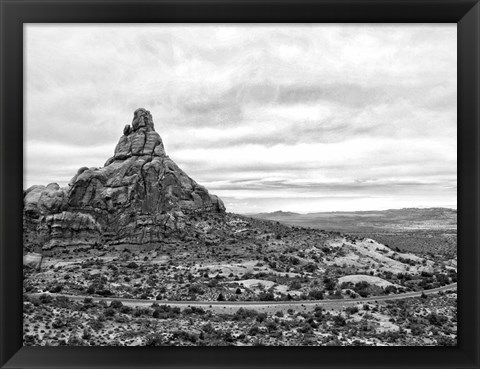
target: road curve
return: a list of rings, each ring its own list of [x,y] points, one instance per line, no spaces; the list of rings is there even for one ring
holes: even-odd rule
[[[390,300],[396,300],[409,298],[420,297],[423,293],[427,295],[449,290],[457,289],[457,283],[453,283],[448,285],[432,289],[421,291],[410,292],[393,295],[386,295],[352,299],[314,300],[290,301],[178,301],[156,300],[133,299],[113,297],[100,297],[71,295],[54,293],[45,293],[55,297],[60,296],[69,298],[74,301],[82,301],[86,298],[92,298],[94,302],[104,301],[108,302],[115,301],[121,301],[123,305],[132,306],[140,306],[147,307],[156,302],[161,305],[165,305],[181,307],[200,307],[208,309],[216,308],[216,310],[223,309],[237,309],[241,307],[255,308],[265,310],[282,310],[289,308],[302,307],[303,309],[312,308],[317,306],[337,308],[360,303],[373,302],[378,302]],[[44,293],[28,293],[27,296],[39,296]]]

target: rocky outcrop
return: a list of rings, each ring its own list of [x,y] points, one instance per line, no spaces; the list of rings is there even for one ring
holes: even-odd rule
[[[166,154],[161,137],[155,131],[151,114],[144,109],[136,109],[132,124],[126,126],[112,156],[102,168],[93,168],[81,167],[69,183],[68,188],[60,188],[56,183],[46,186],[34,186],[25,191],[24,200],[24,242],[28,245],[40,245],[45,249],[61,246],[87,246],[121,244],[143,244],[161,242],[170,237],[183,237],[188,231],[185,226],[186,219],[193,214],[200,212],[224,213],[225,209],[223,203],[217,196],[209,194],[206,188],[198,184],[185,173]]]
[[[47,186],[36,185],[29,188],[24,195],[24,212],[28,214],[29,216],[34,217],[47,213],[55,213],[64,209],[67,204],[67,190],[62,188],[56,183],[52,183]]]

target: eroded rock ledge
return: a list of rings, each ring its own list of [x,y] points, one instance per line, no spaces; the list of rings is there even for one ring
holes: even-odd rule
[[[135,111],[132,124],[125,126],[124,131],[115,149],[114,156],[108,160],[102,168],[80,168],[66,188],[60,188],[56,183],[46,186],[32,186],[24,192],[24,246],[48,249],[56,247],[128,244],[149,244],[163,241],[167,238],[175,237],[182,238],[189,232],[185,228],[185,220],[193,214],[200,212],[225,213],[223,202],[217,196],[209,194],[206,188],[198,184],[185,173],[166,154],[161,137],[154,129],[154,124],[150,112],[142,108]]]

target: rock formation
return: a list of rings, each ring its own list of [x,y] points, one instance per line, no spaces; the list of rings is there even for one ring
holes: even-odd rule
[[[46,186],[32,186],[24,193],[24,242],[26,247],[41,246],[44,250],[55,247],[109,245],[154,244],[172,237],[182,238],[186,235],[185,222],[191,215],[200,212],[225,213],[223,202],[217,196],[209,194],[206,188],[198,184],[177,166],[166,154],[161,137],[154,129],[154,124],[150,112],[142,108],[135,111],[132,124],[125,126],[123,133],[115,149],[114,156],[107,160],[103,168],[93,168],[81,167],[66,188],[60,188],[56,183]]]

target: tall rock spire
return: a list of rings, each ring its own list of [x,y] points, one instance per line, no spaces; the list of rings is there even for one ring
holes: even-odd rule
[[[102,168],[80,168],[69,184],[68,188],[61,189],[56,186],[34,186],[25,191],[24,204],[25,233],[30,235],[28,242],[34,242],[35,233],[43,235],[38,239],[44,249],[60,246],[82,245],[89,246],[101,244],[140,244],[160,242],[166,237],[181,236],[185,231],[185,218],[194,213],[202,212],[213,213],[223,213],[225,209],[223,203],[217,196],[209,194],[206,188],[197,183],[178,167],[176,163],[167,156],[160,135],[155,131],[152,117],[149,111],[142,108],[135,110],[132,124],[125,127],[113,155]]]

